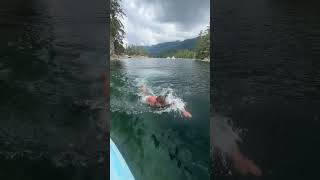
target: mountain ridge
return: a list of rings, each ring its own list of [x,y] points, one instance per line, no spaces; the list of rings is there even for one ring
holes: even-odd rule
[[[143,48],[147,51],[149,55],[154,56],[160,56],[160,57],[173,54],[179,50],[194,50],[196,47],[198,37],[196,37],[194,38],[187,39],[180,41],[179,40],[175,41],[165,42],[149,46],[143,46]]]

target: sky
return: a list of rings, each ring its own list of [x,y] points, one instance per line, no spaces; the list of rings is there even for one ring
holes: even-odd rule
[[[125,44],[134,45],[153,45],[159,43],[186,39],[195,37],[199,34],[200,30],[204,30],[209,25],[210,17],[210,0],[122,0],[122,6],[126,15],[122,20],[126,34],[124,41]]]

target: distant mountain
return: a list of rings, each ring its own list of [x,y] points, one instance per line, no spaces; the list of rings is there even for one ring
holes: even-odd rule
[[[193,39],[188,39],[181,41],[177,41],[161,43],[155,45],[149,46],[144,46],[144,47],[151,56],[159,56],[161,57],[170,56],[179,50],[194,50],[196,46],[197,40],[197,38],[191,38]]]

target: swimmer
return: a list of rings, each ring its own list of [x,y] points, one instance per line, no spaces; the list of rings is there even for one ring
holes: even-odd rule
[[[169,104],[166,101],[166,96],[168,95],[162,96],[155,96],[148,92],[146,88],[142,85],[140,88],[141,92],[145,93],[144,94],[144,102],[149,105],[153,107],[162,108],[166,108],[174,104],[175,103]],[[191,118],[192,117],[191,113],[187,111],[183,108],[179,108],[180,111],[183,116],[183,117],[187,118]]]

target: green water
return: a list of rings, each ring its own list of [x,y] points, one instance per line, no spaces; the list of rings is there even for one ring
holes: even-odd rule
[[[110,67],[111,79],[110,86],[111,124],[110,135],[123,155],[136,179],[140,180],[186,179],[208,179],[209,135],[209,81],[210,77],[209,68],[209,63],[184,59],[175,60],[159,59],[126,59],[118,61],[112,61]],[[175,96],[181,99],[185,102],[187,110],[191,112],[193,116],[191,120],[186,120],[176,111],[163,112],[149,107],[142,103],[138,93],[138,88],[142,84],[147,85],[157,96],[166,89],[170,88]]]

